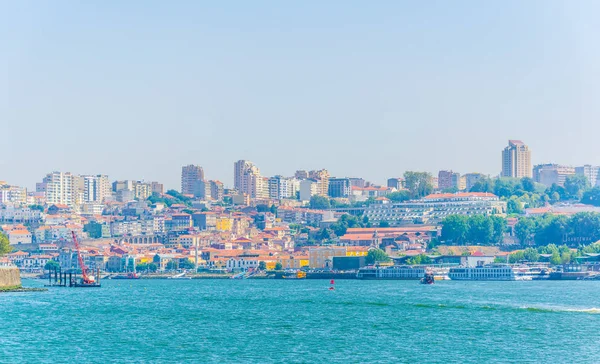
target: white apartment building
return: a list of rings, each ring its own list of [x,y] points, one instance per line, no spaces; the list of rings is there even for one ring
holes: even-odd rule
[[[76,201],[76,197],[75,176],[69,172],[53,172],[48,174],[44,177],[43,182],[37,185],[38,192],[45,192],[46,203],[50,205],[55,204],[63,204],[71,207],[75,205]]]
[[[309,179],[304,180],[300,181],[300,200],[303,201],[310,201],[311,197],[315,195],[318,195],[318,185],[316,181]]]
[[[16,186],[13,186],[0,182],[0,204],[6,205],[17,206],[21,206],[27,204],[27,190],[24,188]]]
[[[600,167],[598,166],[586,165],[578,167],[575,167],[575,172],[576,174],[585,176],[588,180],[591,186],[600,186],[600,181],[598,177],[600,173]]]

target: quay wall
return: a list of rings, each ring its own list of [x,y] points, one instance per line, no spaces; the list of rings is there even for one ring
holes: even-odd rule
[[[16,267],[0,267],[0,290],[5,289],[21,288],[21,281],[19,269]]]

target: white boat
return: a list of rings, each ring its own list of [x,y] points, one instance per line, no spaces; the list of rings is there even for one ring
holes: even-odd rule
[[[357,279],[368,279],[413,280],[417,280],[422,279],[425,275],[425,267],[419,266],[368,266],[359,269],[357,273]]]
[[[497,281],[510,281],[517,280],[515,272],[510,265],[502,264],[493,264],[489,265],[485,265],[474,267],[454,267],[450,268],[448,275],[451,280],[474,280]]]
[[[181,273],[167,278],[170,279],[193,279],[190,277],[185,276],[186,273],[184,272],[185,273]]]

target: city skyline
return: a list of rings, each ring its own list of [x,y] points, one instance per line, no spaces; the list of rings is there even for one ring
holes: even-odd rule
[[[264,175],[291,174],[297,169],[328,168],[332,176],[357,175],[381,184],[406,170],[478,172],[498,175],[498,150],[512,137],[525,141],[533,151],[532,164],[552,162],[568,165],[600,164],[595,137],[600,131],[598,106],[600,50],[594,36],[600,29],[594,18],[600,4],[593,2],[538,2],[410,4],[385,2],[369,7],[345,3],[260,4],[240,3],[233,5],[183,2],[176,7],[162,5],[104,4],[101,11],[93,4],[51,4],[3,3],[0,9],[7,16],[0,29],[6,35],[2,48],[6,56],[0,62],[0,82],[6,86],[0,94],[1,135],[18,137],[5,138],[0,145],[2,179],[32,188],[31,182],[53,169],[83,174],[105,173],[115,179],[162,180],[168,188],[178,188],[181,165],[202,164],[208,177],[230,183],[234,176],[229,163],[241,159],[255,161]]]

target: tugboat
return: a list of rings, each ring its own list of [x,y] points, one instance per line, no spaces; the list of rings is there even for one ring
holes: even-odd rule
[[[435,283],[435,278],[433,273],[428,271],[420,281],[421,284],[426,284],[430,285]]]

